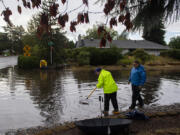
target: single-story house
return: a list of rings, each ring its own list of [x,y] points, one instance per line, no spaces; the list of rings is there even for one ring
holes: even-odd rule
[[[160,55],[160,51],[171,49],[167,46],[163,45],[149,41],[145,40],[113,40],[111,43],[109,42],[106,43],[106,47],[104,48],[109,48],[114,46],[120,48],[122,48],[123,51],[121,52],[124,54],[128,52],[132,51],[136,49],[145,49],[143,50],[149,54],[156,55],[156,56]],[[76,45],[76,48],[83,47],[94,47],[99,48],[99,46],[100,40],[98,39],[80,39],[80,37]]]

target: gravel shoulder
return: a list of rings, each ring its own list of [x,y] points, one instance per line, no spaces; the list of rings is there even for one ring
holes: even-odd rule
[[[130,129],[131,135],[180,135],[180,104],[173,104],[175,105],[163,106],[147,107],[143,109],[140,110],[150,117],[151,118],[147,121],[139,120],[133,120],[133,122],[130,127]],[[37,127],[26,129],[19,129],[15,131],[9,131],[5,134],[8,135],[84,135],[75,125],[72,121],[71,123],[66,123],[62,125],[58,124],[53,126],[54,127]],[[128,110],[124,112],[123,113],[122,111],[120,115],[113,116],[109,116],[109,117],[114,118],[126,118],[125,114],[129,111]]]

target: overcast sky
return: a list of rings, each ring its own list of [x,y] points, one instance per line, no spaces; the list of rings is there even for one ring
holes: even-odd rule
[[[22,25],[26,30],[27,24],[27,22],[31,19],[32,15],[38,12],[38,10],[37,9],[33,10],[22,8],[22,14],[20,15],[17,11],[17,5],[22,5],[21,0],[18,0],[21,2],[19,2],[16,0],[4,0],[5,5],[11,9],[13,13],[13,14],[10,18],[14,25]],[[92,28],[93,24],[97,25],[106,22],[106,19],[103,13],[96,14],[92,13],[90,15],[89,13],[90,23],[88,24],[82,24],[77,26],[76,29],[77,31],[72,33],[72,32],[69,31],[69,22],[66,26],[64,30],[67,31],[67,34],[66,34],[68,38],[75,41],[80,33],[83,36],[88,28]],[[169,39],[172,37],[180,35],[180,21],[177,22],[172,24],[166,24],[166,33],[165,38],[166,42],[169,42]],[[100,3],[95,5],[96,4],[94,4],[96,0],[89,0],[89,11],[96,12],[101,12],[103,8]],[[82,0],[69,0],[67,12],[73,9],[78,7],[82,4]],[[88,10],[87,7],[83,6],[80,9],[70,13],[70,20],[74,20],[77,16],[77,13],[80,12]],[[138,32],[136,33],[130,34],[129,37],[131,39],[137,40],[142,39],[141,36],[142,35]],[[3,19],[3,16],[0,16],[0,29],[1,33],[3,31],[2,26],[5,26],[6,24]],[[116,27],[113,28],[119,32],[117,33],[121,33],[125,28],[123,25],[119,25]],[[66,5],[63,6],[59,0],[60,10],[60,12],[64,11],[66,9]],[[0,11],[1,13],[4,8],[0,2]]]

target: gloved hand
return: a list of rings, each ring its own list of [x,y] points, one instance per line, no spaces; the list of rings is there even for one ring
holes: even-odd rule
[[[140,91],[142,90],[142,86],[141,85],[139,86],[138,87]]]

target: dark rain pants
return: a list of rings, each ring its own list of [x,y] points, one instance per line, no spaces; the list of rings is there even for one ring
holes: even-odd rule
[[[141,97],[140,91],[141,91],[139,87],[139,86],[132,85],[132,103],[130,107],[130,109],[134,109],[136,105],[136,101],[138,100],[139,101],[139,105],[142,106],[143,106],[143,101]]]
[[[118,111],[118,107],[117,98],[117,92],[113,92],[115,93],[108,94],[104,94],[104,111],[109,111],[109,105],[110,99],[114,108],[114,111]]]

